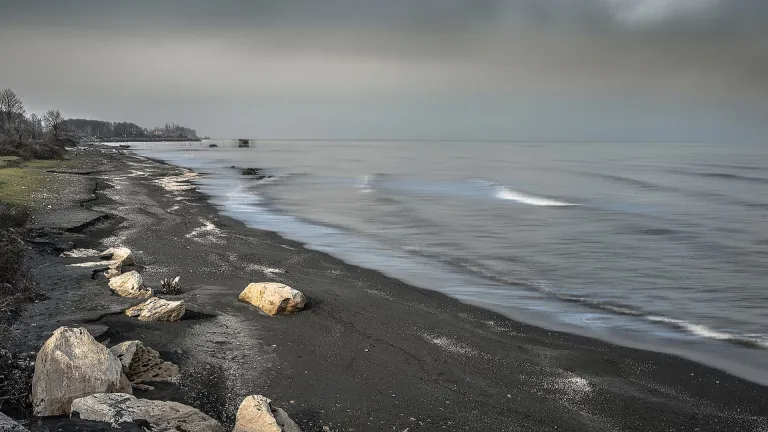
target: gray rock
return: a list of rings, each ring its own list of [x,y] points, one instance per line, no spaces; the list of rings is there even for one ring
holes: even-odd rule
[[[72,413],[78,415],[81,419],[105,422],[109,423],[116,427],[122,423],[143,423],[154,432],[174,432],[178,431],[191,432],[225,432],[226,430],[220,423],[196,409],[179,403],[141,399],[128,394],[110,393],[112,394],[97,394],[75,400],[72,404]]]
[[[20,425],[10,418],[1,413],[0,414],[0,432],[28,432],[28,430]]]
[[[130,383],[123,373],[120,361],[105,347],[96,341],[85,329],[61,327],[47,340],[37,355],[32,383],[32,393],[33,413],[38,416],[54,416],[68,414],[73,400],[85,396],[97,393],[109,393],[116,392],[131,393]]]

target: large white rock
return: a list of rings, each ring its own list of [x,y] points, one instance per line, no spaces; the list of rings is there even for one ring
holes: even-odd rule
[[[110,267],[129,266],[135,265],[135,260],[131,250],[129,248],[121,247],[113,247],[115,248],[110,248],[105,251],[101,253],[100,257],[109,260]]]
[[[183,404],[172,402],[138,399],[128,394],[111,393],[113,394],[97,394],[75,400],[72,404],[72,414],[77,413],[81,419],[95,421],[107,422],[116,427],[123,423],[144,423],[150,430],[160,432],[182,431],[187,432],[225,432],[226,430],[220,423],[198,410]]]
[[[141,341],[127,341],[114,346],[110,350],[118,359],[121,362],[124,373],[133,384],[139,384],[144,382],[173,381],[179,374],[179,368],[175,364],[163,360],[157,351],[145,346]]]
[[[131,385],[123,373],[120,361],[105,347],[96,341],[85,329],[61,327],[47,340],[37,355],[32,383],[32,400],[34,414],[38,416],[53,416],[69,414],[72,400],[97,393],[110,393],[114,392],[131,393]]]
[[[245,398],[238,409],[235,426],[232,432],[301,432],[297,424],[292,420],[288,416],[282,409],[271,406],[271,400],[261,395],[253,395]]]
[[[109,279],[109,286],[111,290],[122,297],[135,298],[148,298],[152,296],[152,290],[145,287],[144,288],[142,276],[136,271],[132,271],[118,276],[115,276]]]
[[[125,314],[132,317],[138,317],[139,320],[146,321],[179,321],[186,312],[184,300],[174,301],[170,301],[156,297],[152,297],[147,301],[132,307],[126,310]]]
[[[248,302],[262,310],[269,315],[288,314],[295,312],[304,308],[307,301],[305,296],[301,292],[281,283],[269,282],[263,283],[252,283],[247,286],[239,296],[240,300]]]

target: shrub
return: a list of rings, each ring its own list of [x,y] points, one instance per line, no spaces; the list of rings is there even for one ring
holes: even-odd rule
[[[163,293],[169,295],[177,295],[182,294],[182,290],[179,281],[181,277],[178,276],[172,280],[168,278],[161,280],[161,288]]]
[[[21,228],[25,226],[31,215],[29,210],[23,207],[0,204],[0,230],[3,230],[11,228]]]
[[[21,141],[7,138],[0,140],[0,156],[17,156],[25,160],[38,159],[62,159],[65,153],[64,143],[54,139],[50,139],[38,141]]]

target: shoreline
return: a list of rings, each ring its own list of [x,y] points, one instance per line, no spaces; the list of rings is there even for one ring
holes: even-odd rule
[[[346,259],[343,252],[330,251],[327,244],[314,249],[311,242],[289,235],[282,234],[267,228],[252,225],[229,215],[247,228],[275,233],[282,238],[292,240],[311,250],[327,254],[350,265],[382,273],[416,289],[422,289],[439,293],[459,302],[500,315],[508,319],[548,331],[560,332],[623,347],[677,356],[704,366],[711,367],[763,386],[768,386],[768,373],[751,362],[732,360],[738,357],[712,356],[718,349],[718,343],[730,344],[737,348],[749,350],[746,354],[765,353],[765,346],[751,340],[745,340],[736,335],[721,336],[725,334],[706,326],[648,312],[646,315],[628,315],[643,320],[643,324],[647,325],[652,323],[665,326],[661,331],[679,332],[693,339],[680,339],[677,344],[673,338],[657,344],[654,338],[633,337],[621,338],[622,334],[601,333],[582,327],[570,325],[567,320],[547,319],[545,314],[530,313],[525,310],[518,310],[516,314],[502,307],[495,308],[487,301],[474,301],[470,299],[455,297],[437,288],[421,285],[402,276],[386,270],[386,266],[368,266]],[[202,176],[210,175],[207,171],[189,167],[149,155],[137,155],[157,163],[190,171]],[[296,220],[306,225],[318,225],[297,215],[289,215],[264,207],[265,211]],[[217,208],[220,214],[224,210],[212,202],[216,197],[198,189],[198,192],[205,196],[208,203]],[[696,334],[696,331],[720,335],[716,338],[706,338]],[[324,228],[341,229],[331,225],[319,225]]]
[[[703,365],[670,355],[618,346],[591,338],[557,332],[525,324],[433,291],[413,286],[370,269],[355,266],[271,232],[248,228],[244,223],[222,215],[187,181],[160,181],[179,177],[186,169],[130,155],[115,161],[115,171],[100,177],[97,198],[83,206],[125,219],[86,228],[76,247],[124,245],[136,250],[147,284],[156,286],[160,278],[180,274],[191,314],[178,324],[137,323],[120,314],[125,300],[110,295],[104,280],[85,278],[86,271],[66,267],[71,260],[41,254],[33,260],[33,273],[49,279],[43,288],[52,299],[29,306],[19,320],[37,329],[28,333],[27,347],[42,344],[41,336],[60,323],[88,324],[112,343],[139,338],[183,369],[179,387],[165,384],[150,392],[136,392],[139,397],[179,400],[231,424],[232,408],[244,394],[262,393],[274,399],[305,430],[335,430],[435,430],[660,430],[676,426],[678,430],[756,430],[768,417],[768,388]],[[248,282],[273,281],[285,282],[309,296],[308,309],[290,317],[265,317],[237,300],[237,295]],[[76,302],[78,313],[75,317],[58,306]],[[63,283],[74,287],[66,292],[55,289]]]

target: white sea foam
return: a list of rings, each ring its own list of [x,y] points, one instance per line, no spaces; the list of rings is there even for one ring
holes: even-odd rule
[[[372,176],[371,175],[367,175],[363,177],[358,185],[358,188],[360,188],[361,192],[366,193],[374,192],[370,185],[371,180]]]
[[[180,175],[166,177],[153,181],[168,191],[183,191],[195,189],[196,186],[190,183],[190,181],[197,178],[201,175],[195,172],[189,171]]]
[[[537,206],[576,206],[577,204],[568,203],[547,198],[534,196],[511,190],[505,187],[499,186],[496,190],[496,198],[506,200],[510,200],[525,204]]]
[[[100,252],[96,250],[92,249],[75,249],[73,250],[64,252],[59,256],[63,257],[78,258],[99,256]]]
[[[223,243],[222,237],[226,235],[211,221],[201,219],[200,222],[204,224],[184,236],[186,237],[202,243]]]
[[[260,271],[267,275],[267,276],[272,277],[276,274],[284,273],[285,271],[283,269],[273,268],[265,266],[253,264],[255,265],[248,266],[249,271],[250,270]]]
[[[645,317],[650,321],[669,324],[684,330],[696,336],[716,340],[729,341],[762,348],[768,350],[768,338],[762,335],[740,335],[716,330],[700,324],[691,323],[687,321],[673,318],[658,316],[649,316]]]

